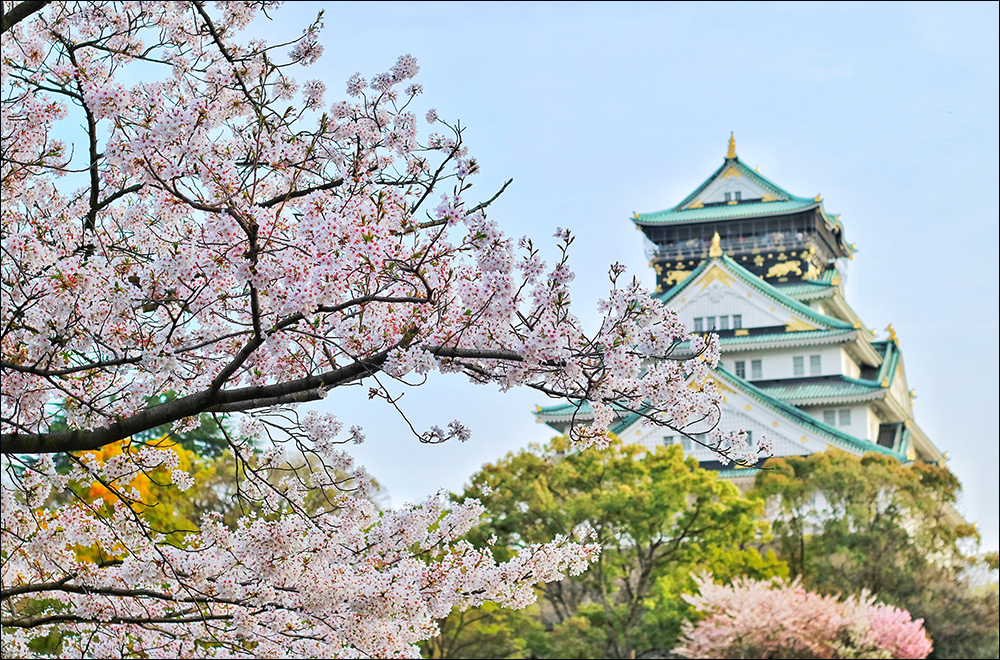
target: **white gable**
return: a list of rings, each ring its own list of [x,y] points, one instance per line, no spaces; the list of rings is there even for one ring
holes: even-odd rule
[[[752,287],[736,276],[720,261],[716,261],[708,266],[705,271],[689,282],[685,282],[684,288],[666,303],[680,315],[681,320],[690,328],[695,328],[694,319],[701,318],[705,324],[709,318],[716,319],[716,328],[722,328],[718,317],[727,315],[731,324],[733,315],[740,315],[742,328],[766,327],[783,325],[794,330],[826,329],[802,315],[794,312]],[[710,324],[704,327],[705,332],[711,329]]]
[[[747,200],[752,199],[761,199],[766,197],[769,201],[777,199],[772,193],[750,179],[734,164],[730,164],[702,190],[697,197],[688,204],[686,208],[696,207],[700,204],[720,203],[737,199],[735,193],[739,192],[741,199]],[[726,193],[730,193],[730,198],[726,200]]]
[[[771,440],[773,456],[805,455],[825,451],[830,447],[827,440],[810,427],[786,417],[717,379],[717,383],[724,394],[721,409],[722,416],[719,429],[734,431],[742,429],[750,431],[755,445],[763,436]],[[641,420],[631,425],[620,434],[621,439],[628,444],[640,444],[651,449],[665,444],[665,438],[672,435],[675,444],[681,443],[680,436],[668,428],[645,425]],[[690,450],[685,452],[700,461],[711,461],[718,460],[717,454],[692,442]],[[692,435],[705,432],[707,428],[692,427],[685,430]]]

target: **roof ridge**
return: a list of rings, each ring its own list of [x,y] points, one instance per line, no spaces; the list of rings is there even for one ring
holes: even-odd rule
[[[748,217],[759,215],[783,215],[802,211],[821,206],[821,202],[810,199],[795,198],[790,200],[779,200],[766,202],[745,200],[733,205],[718,204],[694,209],[680,209],[672,208],[649,213],[634,213],[631,219],[635,223],[651,223],[658,222],[664,224],[683,221],[692,222],[739,218],[744,214]]]
[[[682,207],[690,202],[701,192],[718,176],[719,176],[726,167],[730,159],[727,158],[720,167],[716,170],[691,193],[675,206],[657,213],[672,212],[682,210]]]
[[[738,165],[744,174],[761,186],[788,198],[788,201],[814,201],[810,198],[807,198],[795,195],[779,186],[769,179],[761,174],[755,169],[751,168],[742,162],[738,156],[734,160],[736,165]]]
[[[734,167],[744,175],[758,185],[779,197],[781,201],[810,202],[814,199],[798,196],[786,190],[744,163],[739,156],[724,159],[723,164],[718,168],[692,192],[676,205],[660,211],[641,215],[652,215],[662,213],[678,212],[694,200],[705,188],[729,167]]]
[[[871,442],[857,438],[827,425],[798,408],[772,396],[762,389],[728,371],[719,364],[712,372],[712,376],[721,375],[731,384],[743,390],[746,394],[770,407],[780,414],[797,422],[813,428],[822,435],[834,440],[837,444],[862,451],[877,451],[904,460],[898,452]],[[608,429],[619,435],[639,417],[638,413],[631,412],[626,415],[619,415],[619,420]],[[559,404],[561,405],[536,409],[536,415],[557,413],[559,409],[573,407],[573,404]],[[583,401],[581,407],[589,407],[589,402]]]
[[[788,416],[813,427],[818,431],[842,443],[864,451],[876,451],[900,458],[900,454],[890,449],[844,433],[819,421],[798,408],[773,397],[751,383],[727,371],[720,365],[714,371],[721,374],[729,380],[731,384],[741,388],[748,394]]]

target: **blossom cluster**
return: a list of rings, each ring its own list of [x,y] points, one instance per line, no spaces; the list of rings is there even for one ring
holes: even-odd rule
[[[698,623],[684,622],[682,632],[682,645],[673,652],[691,658],[743,657],[794,657],[839,658],[874,657],[897,658],[925,658],[933,648],[920,619],[912,621],[909,612],[875,601],[875,597],[865,592],[859,597],[849,597],[843,600],[806,591],[797,579],[788,584],[777,577],[765,582],[741,577],[731,585],[715,584],[707,573],[695,579],[699,594],[683,597],[704,616]]]
[[[130,654],[154,657],[189,657],[205,655],[204,642],[211,640],[212,655],[228,657],[420,657],[415,643],[436,633],[436,622],[454,607],[467,608],[489,600],[510,607],[524,607],[535,599],[534,584],[580,573],[599,549],[560,538],[530,548],[510,561],[498,563],[489,549],[476,549],[460,538],[478,521],[483,509],[476,499],[451,506],[444,494],[393,512],[380,512],[366,499],[341,494],[334,508],[304,516],[273,505],[269,516],[252,512],[231,528],[216,513],[206,516],[198,533],[187,535],[183,547],[160,543],[137,520],[127,503],[119,501],[108,511],[100,500],[56,508],[29,508],[6,482],[2,487],[4,560],[2,574],[4,589],[26,590],[4,607],[3,657],[29,657],[31,641],[59,630],[63,654],[81,657],[118,657],[127,648]],[[30,604],[32,596],[59,600],[60,617],[12,615]],[[67,477],[40,462],[33,472],[41,480],[71,480],[87,485],[90,471],[80,467]],[[243,486],[276,503],[264,482],[251,480]]]
[[[545,395],[593,404],[594,420],[573,430],[580,445],[605,443],[613,409],[641,410],[651,422],[681,427],[717,416],[720,397],[708,370],[718,362],[718,341],[691,337],[675,315],[614,265],[600,328],[587,334],[571,308],[570,232],[559,230],[561,256],[549,267],[529,240],[512,241],[468,194],[478,164],[463,142],[462,129],[430,110],[425,116],[438,132],[421,139],[410,104],[420,92],[416,59],[404,54],[385,73],[348,80],[347,99],[328,104],[322,82],[295,83],[289,67],[313,64],[321,55],[318,18],[283,57],[273,46],[237,37],[271,3],[141,1],[33,5],[2,34],[2,245],[0,307],[2,366],[3,542],[5,657],[26,654],[27,644],[61,625],[82,645],[73,654],[181,656],[199,653],[388,656],[414,652],[413,642],[434,635],[433,618],[484,599],[519,607],[532,597],[530,584],[582,569],[594,549],[561,539],[523,552],[506,564],[456,539],[478,510],[473,502],[445,511],[440,501],[381,515],[363,503],[371,483],[339,445],[363,440],[363,431],[331,416],[297,415],[296,406],[324,398],[331,389],[384,378],[414,385],[431,372],[463,373],[472,383],[534,388]],[[146,523],[133,504],[143,497],[129,485],[138,474],[161,469],[178,489],[191,489],[194,479],[165,452],[137,448],[103,460],[78,453],[109,447],[169,423],[175,433],[192,430],[206,414],[229,417],[230,445],[248,481],[238,486],[262,508],[229,525],[210,519],[179,548]],[[308,478],[265,478],[286,456],[287,440],[324,467]],[[46,510],[47,496],[98,481],[114,498]],[[310,508],[310,494],[339,484],[338,471],[350,474],[357,491],[321,512]],[[40,593],[55,603],[47,614],[11,619],[20,594]],[[457,421],[416,434],[426,442],[469,438],[469,429]],[[60,476],[46,455],[75,452],[72,473]],[[109,566],[82,560],[77,547],[95,547],[113,560]],[[696,349],[690,360],[667,359],[686,340]],[[400,409],[379,380],[378,398]]]

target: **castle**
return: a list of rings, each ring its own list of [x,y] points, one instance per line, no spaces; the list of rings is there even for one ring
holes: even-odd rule
[[[632,223],[645,234],[650,263],[657,275],[657,294],[696,333],[717,332],[723,357],[713,377],[723,394],[720,428],[748,430],[752,439],[765,435],[772,441],[774,456],[812,454],[833,447],[858,455],[872,450],[891,455],[904,462],[920,461],[943,465],[946,458],[915,422],[912,410],[914,392],[908,388],[899,339],[890,325],[886,339],[878,340],[847,303],[844,293],[843,262],[852,259],[856,248],[846,241],[839,216],[828,212],[821,197],[799,197],[783,189],[740,161],[731,135],[725,162],[678,205],[658,212],[633,214]],[[678,443],[704,467],[715,469],[742,488],[750,486],[757,469],[723,466],[714,452],[669,429],[645,425],[637,414],[622,414],[611,429],[626,442],[651,446]],[[536,419],[565,434],[576,407],[566,404],[536,409]]]

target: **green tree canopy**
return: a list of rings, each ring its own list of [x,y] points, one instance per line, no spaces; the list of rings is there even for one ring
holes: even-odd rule
[[[676,640],[682,619],[691,613],[679,596],[690,584],[690,575],[707,569],[718,574],[748,574],[758,577],[787,574],[787,568],[772,553],[763,557],[757,550],[769,527],[761,521],[762,503],[742,497],[735,486],[702,469],[677,446],[648,449],[614,440],[608,450],[571,451],[565,438],[557,438],[544,448],[534,447],[484,466],[461,497],[479,497],[487,510],[481,525],[471,533],[473,543],[494,541],[499,553],[515,554],[532,543],[547,541],[559,534],[587,533],[604,547],[591,569],[578,577],[540,586],[541,618],[552,629],[545,648],[531,649],[536,655],[558,657],[624,657],[670,647]]]
[[[758,474],[752,495],[766,499],[775,517],[773,524],[776,545],[794,575],[802,575],[805,586],[826,593],[856,594],[866,588],[883,601],[909,610],[915,618],[922,617],[936,647],[931,657],[997,657],[997,597],[995,588],[972,588],[962,575],[974,559],[963,555],[961,541],[978,537],[973,526],[947,522],[961,486],[956,477],[945,468],[918,462],[907,466],[888,456],[871,452],[860,457],[834,450],[803,457],[784,457],[769,460]]]

